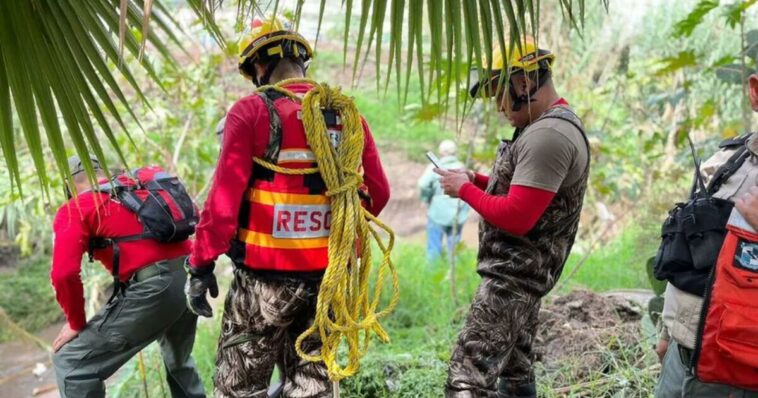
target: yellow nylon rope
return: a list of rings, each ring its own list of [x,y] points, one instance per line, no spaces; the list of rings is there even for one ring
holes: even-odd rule
[[[357,188],[364,182],[358,171],[361,165],[364,145],[364,133],[360,116],[351,98],[342,94],[340,90],[305,79],[289,79],[275,85],[260,87],[259,91],[272,89],[300,102],[307,141],[316,158],[318,168],[304,169],[289,169],[255,158],[257,164],[281,174],[307,174],[320,173],[325,183],[331,204],[332,221],[328,243],[328,264],[319,291],[315,319],[311,327],[298,337],[295,344],[298,355],[308,361],[325,363],[331,381],[337,381],[355,374],[359,368],[360,360],[368,350],[373,333],[383,342],[389,342],[389,336],[378,321],[394,310],[399,300],[399,280],[390,256],[394,243],[394,231],[362,207]],[[332,109],[339,113],[343,126],[340,143],[335,150],[329,139],[321,109]],[[323,344],[319,355],[310,355],[302,350],[302,341],[315,333],[319,335]],[[370,285],[372,262],[371,238],[375,241],[382,255],[372,289]],[[281,86],[288,83],[310,83],[314,87],[302,99]],[[386,307],[378,309],[387,273],[391,280],[392,295]],[[347,360],[337,358],[342,341],[347,345]],[[386,244],[373,224],[389,236]]]

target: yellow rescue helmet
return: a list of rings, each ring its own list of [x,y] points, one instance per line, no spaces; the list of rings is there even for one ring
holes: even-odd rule
[[[250,32],[242,37],[239,43],[240,54],[238,60],[238,67],[241,74],[247,79],[256,80],[252,64],[259,61],[266,62],[286,58],[301,59],[304,63],[312,58],[313,52],[308,40],[294,30],[291,21],[273,16],[262,20],[257,18],[252,21]]]
[[[523,72],[528,73],[540,70],[551,71],[552,65],[556,56],[547,50],[539,49],[532,37],[528,36],[522,40],[520,47],[517,43],[506,49],[505,53],[508,61],[507,66],[510,75]],[[490,97],[495,95],[497,86],[498,80],[506,65],[503,58],[503,52],[496,48],[491,56],[492,61],[490,74],[485,71],[476,78],[476,82],[470,89],[470,95],[473,97]],[[487,69],[489,60],[486,57],[482,62],[482,66]]]

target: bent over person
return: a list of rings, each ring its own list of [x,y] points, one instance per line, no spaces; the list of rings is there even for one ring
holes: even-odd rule
[[[80,159],[74,156],[68,160],[74,185],[77,196],[67,202],[58,210],[53,224],[54,238],[51,278],[56,297],[68,320],[53,343],[53,362],[61,396],[65,398],[105,397],[105,380],[142,349],[155,340],[159,343],[167,375],[167,381],[173,397],[205,397],[204,389],[191,356],[195,337],[197,317],[187,309],[184,292],[186,277],[182,267],[191,245],[187,240],[165,243],[143,236],[145,227],[138,216],[123,204],[111,198],[108,192],[93,191]],[[88,321],[85,317],[85,300],[80,272],[82,255],[90,251],[90,257],[98,260],[114,275],[114,293],[107,305]],[[90,159],[102,189],[112,189],[96,159]],[[120,176],[118,181],[129,182]]]
[[[499,50],[492,57],[492,74],[481,79],[471,90],[471,96],[495,96],[499,107],[516,129],[512,140],[503,140],[498,149],[496,162],[489,177],[466,170],[438,170],[442,187],[448,195],[460,197],[482,216],[477,270],[482,279],[451,358],[446,392],[449,397],[536,397],[532,344],[537,328],[540,301],[553,287],[560,275],[576,235],[589,172],[589,148],[581,121],[563,98],[558,95],[551,79],[551,67],[555,56],[539,47],[529,38],[506,53],[507,63]],[[505,72],[509,69],[510,83],[499,84],[500,74]]]
[[[204,316],[213,316],[205,294],[217,295],[218,289],[213,272],[215,258],[226,252],[235,266],[233,280],[225,302],[221,334],[218,345],[217,368],[214,382],[217,397],[265,397],[274,366],[281,362],[285,381],[283,395],[289,397],[328,397],[333,393],[324,362],[307,362],[296,355],[295,341],[313,322],[320,283],[328,265],[328,243],[331,221],[331,208],[324,181],[319,173],[308,174],[304,171],[318,166],[307,139],[300,104],[283,91],[303,97],[314,85],[303,79],[312,51],[308,41],[278,18],[254,21],[250,36],[240,47],[239,69],[242,74],[264,89],[239,100],[229,111],[224,124],[222,148],[209,195],[202,213],[188,267],[191,278],[188,288],[188,300],[193,311]],[[371,134],[364,120],[364,145],[362,163],[364,185],[360,193],[368,210],[376,216],[389,200],[389,187]],[[317,333],[304,340],[301,347],[307,355],[318,354],[322,345]],[[340,134],[339,115],[332,115],[328,133],[333,147],[339,148]],[[288,174],[280,170],[304,169],[303,174]]]

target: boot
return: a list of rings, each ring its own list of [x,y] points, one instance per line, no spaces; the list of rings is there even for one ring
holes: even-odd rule
[[[537,398],[537,391],[535,383],[519,384],[513,384],[507,380],[501,378],[498,388],[498,397],[503,398]]]

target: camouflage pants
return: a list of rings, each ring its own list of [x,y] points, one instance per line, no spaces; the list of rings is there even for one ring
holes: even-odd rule
[[[450,362],[446,391],[447,397],[529,397],[536,396],[535,392],[528,392],[534,388],[533,358],[532,345],[538,322],[541,294],[524,288],[520,277],[494,277],[483,274],[483,279],[478,289],[463,329],[460,334]],[[498,392],[498,378],[500,378],[500,387]]]
[[[226,298],[217,358],[217,372],[214,380],[216,397],[267,397],[267,391],[274,367],[278,363],[285,379],[283,397],[331,397],[331,387],[324,364],[304,361],[297,356],[294,345],[296,338],[312,323],[315,312],[319,283],[292,280],[278,281],[259,279],[246,270],[235,269],[234,279]],[[321,344],[319,337],[307,338],[303,343],[304,350],[315,355],[320,350]]]

